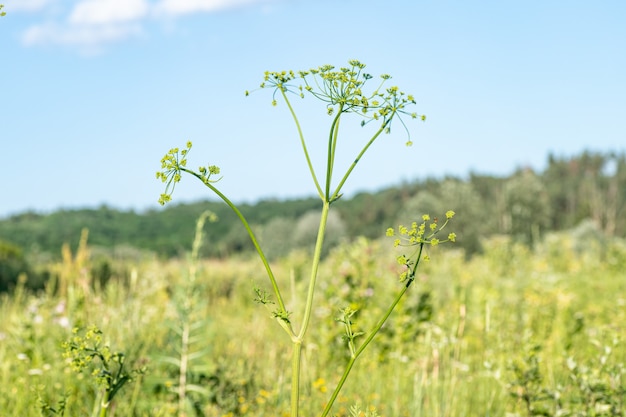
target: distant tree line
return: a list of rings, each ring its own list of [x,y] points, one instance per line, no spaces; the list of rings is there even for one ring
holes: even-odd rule
[[[626,237],[626,156],[622,153],[599,153],[586,152],[574,157],[549,156],[545,170],[538,173],[529,168],[520,168],[506,178],[472,173],[465,179],[451,177],[427,179],[403,184],[376,192],[361,193],[339,201],[329,221],[329,246],[359,236],[374,238],[383,236],[386,228],[401,223],[409,224],[424,213],[430,213],[432,217],[451,209],[456,212],[454,228],[458,236],[458,243],[469,256],[480,251],[481,239],[496,234],[506,234],[531,246],[547,232],[573,228],[584,220],[589,220],[606,236]],[[209,209],[217,215],[218,221],[207,226],[206,243],[203,247],[205,257],[225,257],[254,249],[236,217],[225,204],[215,201],[204,201],[191,204],[172,205],[165,209],[144,212],[122,211],[103,206],[96,209],[62,210],[49,214],[27,212],[0,220],[0,262],[11,266],[1,270],[18,270],[26,254],[59,258],[63,242],[76,246],[82,229],[88,228],[90,246],[128,253],[128,249],[149,251],[163,257],[180,256],[190,250],[197,216]],[[292,249],[309,244],[317,229],[316,212],[321,204],[315,197],[288,201],[266,200],[240,207],[258,234],[271,257],[283,256]]]

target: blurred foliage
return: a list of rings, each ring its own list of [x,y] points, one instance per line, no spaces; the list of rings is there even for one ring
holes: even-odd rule
[[[28,266],[21,249],[17,246],[7,242],[0,241],[0,291],[5,291],[16,285],[19,274],[24,274],[28,272]]]
[[[608,237],[590,220],[571,230],[547,233],[531,247],[507,235],[481,239],[481,253],[466,259],[462,250],[431,248],[431,262],[423,263],[415,283],[363,357],[334,408],[333,415],[348,417],[357,405],[386,417],[437,415],[457,416],[624,415],[626,349],[622,346],[626,320],[626,239]],[[73,327],[93,322],[107,335],[107,342],[125,352],[131,367],[147,367],[147,373],[130,384],[113,403],[115,415],[154,416],[288,416],[290,370],[278,365],[289,356],[290,346],[279,338],[282,332],[265,309],[254,303],[254,285],[267,285],[258,259],[244,253],[224,259],[198,259],[196,279],[190,287],[190,257],[167,260],[131,253],[109,260],[111,276],[101,284],[96,273],[101,254],[88,244],[85,231],[77,247],[52,264],[67,287],[62,293],[53,279],[42,292],[29,292],[19,280],[12,292],[0,295],[0,415],[38,416],[37,398],[53,406],[66,399],[66,415],[87,415],[94,395],[93,387],[68,369],[60,345],[70,336]],[[383,301],[392,298],[399,287],[396,251],[388,241],[358,238],[331,248],[320,266],[319,292],[312,319],[311,338],[303,350],[302,415],[318,416],[349,354],[338,317],[347,306],[357,311],[352,320],[355,331],[369,331],[378,319]],[[294,295],[303,288],[309,259],[302,250],[272,261],[280,284],[294,287]],[[181,358],[184,323],[191,323],[186,378],[186,414],[179,414],[180,361],[163,361],[163,357]],[[188,318],[181,317],[181,301],[195,302]],[[304,302],[295,295],[285,301],[294,307]]]
[[[457,212],[456,224],[457,242],[468,257],[482,251],[481,241],[490,236],[507,235],[518,241],[531,246],[551,231],[571,229],[588,220],[606,237],[626,237],[626,158],[624,154],[585,152],[577,156],[567,158],[550,155],[543,173],[522,167],[506,178],[472,173],[465,179],[447,177],[439,179],[432,178],[403,184],[376,192],[363,192],[350,197],[345,196],[331,211],[331,232],[326,242],[326,252],[341,241],[351,241],[360,236],[372,239],[383,235],[387,227],[428,212],[441,212],[451,209]],[[2,261],[7,265],[0,267],[14,271],[18,262],[34,264],[63,256],[59,249],[66,243],[75,245],[83,227],[88,229],[90,246],[101,255],[98,273],[103,281],[113,275],[107,259],[114,258],[124,252],[135,251],[134,258],[150,252],[165,258],[180,256],[190,250],[195,218],[208,209],[221,219],[208,229],[201,257],[227,257],[253,250],[248,236],[236,217],[225,204],[215,201],[204,201],[141,212],[121,211],[105,206],[94,209],[62,210],[47,214],[25,212],[0,220],[0,238],[23,250],[22,260]],[[310,235],[316,231],[316,220],[312,213],[322,205],[316,197],[296,200],[265,200],[239,207],[263,242],[270,257],[277,258],[295,249],[308,249]],[[15,283],[15,276],[7,281]]]
[[[18,246],[9,242],[0,240],[0,293],[14,288],[18,283],[21,278],[30,289],[39,289],[43,288],[44,283],[47,279],[47,274],[35,272],[29,264],[24,254],[22,249]]]

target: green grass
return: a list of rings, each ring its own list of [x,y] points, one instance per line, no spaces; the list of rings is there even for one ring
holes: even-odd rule
[[[624,415],[624,404],[617,397],[626,384],[623,365],[626,361],[626,349],[612,340],[626,334],[626,245],[618,241],[607,247],[577,247],[567,234],[550,236],[533,251],[500,238],[486,242],[486,253],[467,262],[461,253],[448,249],[431,251],[431,263],[425,263],[408,294],[355,367],[331,414],[348,416],[352,406],[375,407],[380,416],[524,416],[543,410],[555,415],[603,415]],[[291,345],[278,335],[283,331],[265,308],[253,302],[255,285],[265,285],[263,266],[255,257],[200,261],[191,293],[196,301],[186,316],[180,313],[180,290],[189,284],[189,262],[152,260],[123,267],[128,276],[114,278],[103,287],[91,285],[88,275],[69,258],[54,270],[66,272],[67,287],[64,297],[52,287],[42,294],[30,294],[20,289],[0,299],[0,416],[40,416],[37,396],[52,406],[67,397],[65,416],[90,415],[97,392],[87,376],[74,373],[63,356],[63,346],[74,326],[97,325],[112,348],[125,353],[128,368],[147,366],[147,373],[134,379],[115,398],[109,416],[289,416],[291,370],[275,366],[291,354]],[[398,265],[388,243],[360,240],[333,250],[321,264],[310,341],[303,349],[301,415],[319,416],[349,357],[341,324],[335,320],[347,305],[358,310],[354,319],[355,330],[368,331],[380,315],[380,306],[392,298],[401,284],[397,281]],[[307,284],[307,254],[295,253],[271,265],[284,289],[286,307],[296,302],[291,296]],[[185,406],[180,407],[180,368],[163,358],[180,358],[182,321],[192,324],[195,341],[188,343]],[[618,414],[610,414],[605,405],[613,398]],[[559,392],[562,404],[544,397]]]

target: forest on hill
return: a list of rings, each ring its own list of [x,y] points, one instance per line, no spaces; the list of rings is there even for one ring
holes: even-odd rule
[[[481,251],[481,240],[492,235],[509,235],[516,241],[532,245],[548,232],[573,228],[587,220],[596,234],[609,237],[626,237],[626,157],[624,153],[584,153],[571,157],[550,156],[542,173],[521,167],[506,178],[472,173],[465,179],[449,177],[411,182],[374,192],[360,193],[349,198],[344,197],[335,204],[328,222],[329,234],[326,248],[362,236],[373,239],[383,236],[387,228],[401,223],[408,224],[425,213],[437,216],[453,209],[457,214],[454,225],[459,244],[468,256]],[[10,261],[22,267],[29,261],[59,259],[64,243],[76,248],[83,229],[88,229],[90,246],[104,256],[118,258],[131,257],[148,252],[164,258],[185,255],[191,248],[196,220],[207,209],[216,215],[217,220],[206,227],[206,240],[201,256],[224,258],[253,249],[245,230],[227,206],[219,201],[204,201],[189,204],[174,204],[163,209],[144,212],[120,211],[104,206],[94,209],[62,210],[49,214],[27,212],[0,220],[0,273],[7,276],[7,268],[14,271],[21,267],[5,265]],[[274,258],[286,255],[291,250],[309,245],[317,231],[320,201],[314,198],[287,201],[267,200],[239,207],[255,231],[269,257]]]

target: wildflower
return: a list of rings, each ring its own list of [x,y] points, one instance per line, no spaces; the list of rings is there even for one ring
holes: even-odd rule
[[[166,186],[165,192],[160,195],[158,201],[162,206],[171,200],[171,196],[177,183],[181,181],[181,172],[193,172],[186,168],[187,164],[187,157],[192,147],[192,142],[187,140],[186,149],[172,148],[161,160],[161,166],[162,170],[156,173],[156,178],[161,180]],[[211,179],[211,175],[216,175],[220,173],[219,167],[212,165],[199,168],[200,177],[205,184],[210,184],[219,181],[219,179],[215,180]]]
[[[402,120],[402,116],[425,119],[425,117],[406,110],[407,106],[416,104],[414,96],[403,92],[395,85],[381,90],[385,82],[392,78],[389,74],[380,75],[381,83],[369,94],[364,88],[368,82],[375,77],[363,71],[366,65],[357,60],[350,60],[347,67],[342,67],[338,69],[331,65],[325,65],[305,71],[266,71],[260,88],[274,88],[274,96],[271,104],[276,106],[276,95],[281,95],[287,100],[286,92],[291,92],[303,98],[307,92],[328,105],[327,112],[330,116],[336,113],[334,106],[338,106],[338,113],[355,113],[363,117],[361,124],[363,126],[373,121],[380,122],[380,130],[388,134],[391,130],[390,125],[393,119],[398,118],[409,136],[407,145],[411,145],[410,135],[407,127]],[[298,79],[301,84],[294,84]]]
[[[323,393],[327,392],[327,388],[325,379],[323,378],[319,378],[313,382],[313,387]]]
[[[429,261],[430,257],[428,253],[424,253],[422,258],[422,251],[425,244],[434,247],[446,242],[456,242],[456,234],[452,232],[448,234],[447,239],[443,240],[436,236],[447,226],[450,219],[454,216],[454,212],[450,210],[446,214],[446,221],[440,224],[437,217],[432,218],[428,213],[421,216],[422,222],[418,224],[417,222],[412,222],[410,229],[405,226],[399,224],[398,229],[399,238],[394,239],[394,247],[402,246],[407,247],[415,246],[417,247],[412,254],[408,255],[403,254],[397,257],[397,261],[400,265],[404,265],[406,268],[400,275],[401,282],[408,278],[413,279],[416,268],[420,260]],[[393,228],[388,228],[386,232],[386,236],[394,236],[395,232]]]
[[[58,318],[56,322],[60,327],[67,328],[70,326],[70,321],[68,317],[66,316],[62,316]]]

